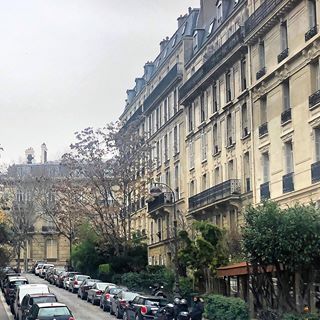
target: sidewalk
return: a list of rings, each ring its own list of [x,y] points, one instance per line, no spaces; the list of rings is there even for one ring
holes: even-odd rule
[[[6,303],[2,293],[0,290],[0,319],[3,320],[12,320],[14,319],[12,313],[11,315],[10,309]]]

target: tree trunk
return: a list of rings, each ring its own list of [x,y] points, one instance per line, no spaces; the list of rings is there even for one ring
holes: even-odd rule
[[[19,241],[17,249],[17,253],[18,259],[17,257],[17,262],[16,269],[17,267],[17,272],[20,272],[20,259],[21,249],[21,245]]]
[[[73,241],[73,237],[69,237],[69,263],[72,268],[72,249]]]

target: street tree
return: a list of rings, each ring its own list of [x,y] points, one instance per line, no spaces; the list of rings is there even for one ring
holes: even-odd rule
[[[258,206],[248,208],[245,213],[245,224],[243,230],[243,246],[249,263],[253,272],[251,284],[251,289],[255,298],[255,303],[259,310],[277,310],[280,314],[290,311],[302,312],[304,304],[308,304],[308,297],[315,278],[320,260],[320,212],[313,204],[307,205],[297,204],[292,207],[282,208],[274,202],[266,202]]]
[[[75,134],[76,141],[71,146],[71,151],[63,156],[63,162],[81,181],[81,195],[78,202],[82,211],[88,218],[94,230],[103,241],[114,246],[116,256],[125,253],[131,241],[131,214],[142,202],[148,188],[148,175],[150,164],[150,150],[143,133],[139,127],[139,122],[134,122],[124,129],[119,123],[110,124],[103,128],[99,129],[87,128]]]
[[[180,261],[193,271],[195,277],[198,281],[202,278],[204,279],[206,292],[212,291],[212,277],[215,273],[215,269],[227,262],[227,256],[224,244],[224,232],[218,227],[206,221],[196,221],[193,225],[195,235],[194,239],[191,239],[186,231],[180,231],[180,237],[183,243],[183,247],[179,252],[179,257]]]

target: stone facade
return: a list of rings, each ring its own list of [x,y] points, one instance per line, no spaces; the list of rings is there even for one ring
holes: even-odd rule
[[[318,34],[319,0],[234,0],[202,0],[200,8],[190,10],[187,16],[178,18],[179,27],[175,35],[163,41],[160,56],[145,66],[143,87],[129,90],[127,104],[121,119],[126,124],[139,111],[141,126],[153,147],[152,158],[156,164],[153,172],[154,180],[168,184],[175,191],[177,210],[185,222],[206,219],[226,229],[237,230],[243,221],[243,209],[250,203],[257,204],[268,197],[285,205],[300,202],[319,201],[320,163],[320,135],[319,38]],[[170,243],[172,224],[173,208],[170,190],[164,188],[165,195],[142,207],[132,216],[144,220],[135,224],[138,229],[143,225],[148,239],[150,264],[168,264],[171,257]],[[172,69],[176,65],[180,79],[174,83]],[[177,124],[179,128],[178,139],[171,138]],[[192,28],[183,33],[182,29],[191,24]],[[172,44],[177,34],[179,40],[176,45]],[[161,67],[155,68],[161,57]],[[175,172],[175,165],[179,163],[179,169]],[[167,57],[165,53],[170,49],[171,53]]]

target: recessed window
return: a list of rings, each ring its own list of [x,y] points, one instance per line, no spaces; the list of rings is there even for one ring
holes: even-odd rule
[[[212,22],[211,23],[208,30],[208,36],[210,36],[213,30],[214,25],[214,21]]]
[[[187,23],[185,23],[182,28],[182,35],[185,33],[187,25]]]
[[[173,39],[172,46],[173,48],[175,46],[177,38],[177,35],[175,35]]]

